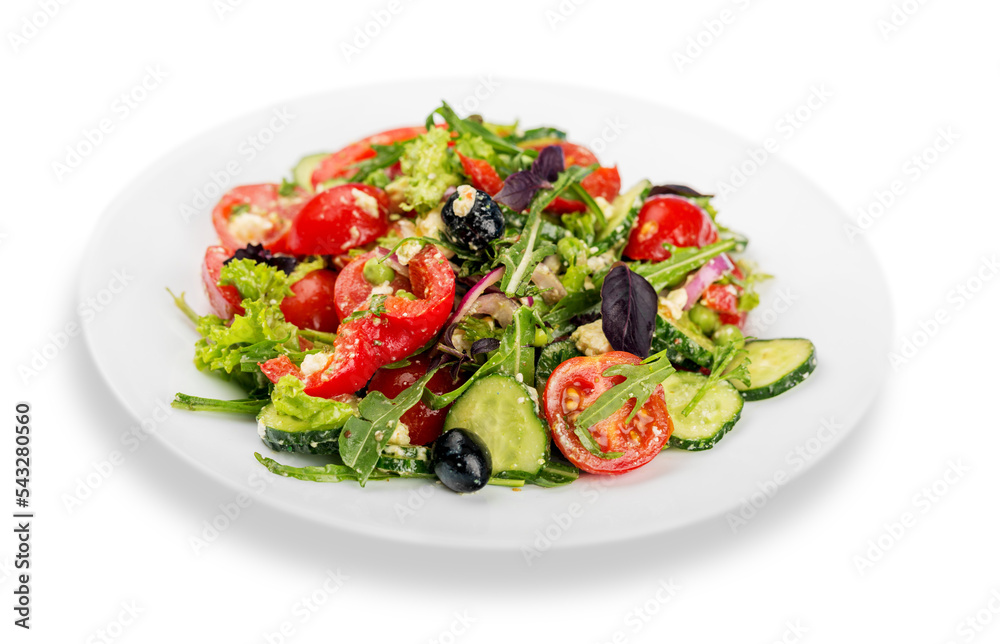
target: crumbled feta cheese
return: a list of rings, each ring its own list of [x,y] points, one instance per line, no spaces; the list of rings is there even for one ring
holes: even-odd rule
[[[587,258],[587,267],[590,272],[594,273],[602,270],[614,263],[616,260],[615,255],[613,250],[609,250],[603,254]],[[591,250],[598,250],[595,248]]]
[[[390,445],[406,446],[410,445],[410,441],[408,427],[403,422],[398,421],[394,430],[388,441]]]
[[[305,356],[300,367],[303,374],[307,377],[325,368],[331,358],[331,354],[320,352],[322,353],[310,354]]]
[[[406,266],[413,257],[421,250],[422,246],[418,240],[409,240],[402,243],[396,250],[396,257],[401,265]]]
[[[603,332],[602,324],[602,320],[599,320],[582,326],[572,333],[570,338],[576,345],[579,350],[587,356],[594,356],[606,353],[613,350],[611,346]]]
[[[350,193],[354,196],[355,203],[360,209],[372,218],[378,218],[380,214],[379,209],[379,204],[376,198],[369,194],[356,188],[352,188]]]
[[[246,212],[230,219],[228,223],[228,227],[231,234],[239,241],[244,244],[253,244],[260,243],[274,229],[275,225],[273,221],[265,216],[250,212]]]
[[[458,197],[453,203],[453,212],[458,217],[466,217],[472,209],[475,203],[477,193],[475,189],[468,185],[462,185],[457,188]]]
[[[658,300],[658,311],[662,316],[672,320],[676,320],[680,318],[687,303],[687,293],[682,287],[669,292],[666,296],[661,296]]]
[[[350,238],[348,242],[343,248],[348,248],[352,247],[357,246],[361,239],[361,235],[357,225],[353,225],[349,228]]]
[[[383,295],[388,296],[393,294],[393,289],[388,282],[381,285],[373,287],[371,293],[373,295]]]
[[[266,429],[267,429],[265,425],[262,421],[258,420],[257,423],[258,429],[258,433],[259,437],[263,440],[266,435]]]

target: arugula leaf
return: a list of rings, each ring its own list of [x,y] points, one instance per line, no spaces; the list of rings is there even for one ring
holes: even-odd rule
[[[573,429],[574,433],[580,440],[583,447],[592,454],[606,460],[611,460],[619,458],[623,456],[623,452],[604,452],[599,445],[591,432],[583,426],[578,425]]]
[[[557,336],[567,334],[574,327],[569,321],[578,316],[593,311],[601,302],[600,290],[595,288],[572,293],[561,299],[543,318],[545,322],[557,331]]]
[[[377,391],[370,392],[361,402],[359,406],[360,415],[349,418],[338,440],[338,449],[344,464],[355,470],[362,488],[371,476],[381,454],[399,423],[402,415],[420,401],[426,384],[438,370],[434,369],[429,371],[412,385],[392,399]]]
[[[632,269],[647,280],[657,292],[678,282],[690,272],[699,268],[715,257],[734,248],[736,244],[735,240],[725,240],[699,248],[675,248],[671,257],[661,262],[653,263],[637,262],[633,264]]]
[[[375,156],[359,162],[353,165],[355,172],[348,181],[354,183],[362,182],[370,176],[375,171],[390,167],[400,160],[404,151],[404,146],[402,142],[395,142],[389,145],[382,145],[374,144],[370,147],[376,152]]]
[[[612,387],[603,393],[588,407],[579,416],[576,423],[578,427],[589,428],[608,418],[632,400],[637,402],[625,420],[626,425],[630,422],[653,394],[657,386],[673,373],[674,369],[665,351],[652,356],[638,365],[621,364],[610,367],[603,372],[604,376],[625,376],[625,381]]]
[[[567,360],[575,357],[579,357],[583,355],[577,348],[574,342],[567,340],[555,342],[548,345],[541,350],[538,361],[536,371],[536,381],[538,389],[542,389],[556,367]]]
[[[539,245],[539,231],[542,221],[541,212],[572,184],[580,181],[591,173],[594,167],[572,166],[560,175],[551,189],[541,191],[535,197],[525,226],[516,242],[499,252],[494,266],[503,265],[507,268],[500,286],[508,297],[523,297],[534,267],[545,257],[555,253],[557,249],[554,243],[543,243]]]
[[[270,458],[264,457],[258,453],[254,453],[255,458],[273,474],[306,481],[319,482],[339,482],[347,480],[359,480],[359,474],[351,467],[337,463],[332,463],[321,466],[313,466],[297,467],[284,465]],[[386,472],[372,472],[366,480],[386,480],[394,477]]]
[[[288,197],[293,195],[297,192],[298,184],[294,182],[288,181],[287,179],[283,178],[280,186],[278,190],[279,195],[284,197]]]
[[[682,415],[687,416],[696,408],[698,404],[711,388],[715,386],[721,379],[734,379],[743,382],[746,386],[750,386],[750,374],[748,368],[749,361],[748,352],[741,346],[742,342],[733,342],[717,347],[714,352],[712,368],[707,380],[683,409]],[[740,362],[736,363],[733,369],[726,374],[727,369],[739,358],[743,358]]]
[[[270,402],[267,398],[252,398],[236,400],[225,400],[205,398],[177,393],[171,404],[172,408],[194,411],[207,411],[256,414]]]
[[[500,137],[482,124],[470,119],[460,119],[447,102],[442,101],[442,105],[429,115],[425,125],[429,130],[434,127],[433,117],[435,113],[440,114],[451,129],[460,134],[468,134],[478,136],[499,153],[520,154],[524,151],[518,146]]]
[[[532,309],[522,306],[515,311],[513,320],[506,328],[499,347],[471,377],[457,389],[442,395],[437,395],[427,389],[424,393],[423,402],[432,409],[441,409],[452,403],[468,389],[475,381],[498,372],[516,378],[519,374],[525,384],[531,386],[534,380],[534,349],[533,344],[536,326],[536,321]]]

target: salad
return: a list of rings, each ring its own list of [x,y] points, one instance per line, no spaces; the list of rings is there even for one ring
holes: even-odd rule
[[[741,256],[748,239],[719,222],[710,197],[686,186],[641,181],[623,191],[617,166],[603,166],[588,148],[569,142],[561,129],[489,123],[478,116],[461,118],[444,102],[420,126],[395,129],[367,137],[336,152],[305,156],[281,183],[239,186],[224,195],[211,214],[220,241],[206,250],[201,274],[212,313],[198,315],[180,294],[173,299],[197,330],[194,365],[245,389],[245,398],[224,401],[177,393],[173,406],[190,410],[239,413],[254,417],[260,439],[271,455],[254,455],[272,473],[309,481],[368,481],[407,478],[437,479],[456,492],[474,492],[487,485],[555,487],[571,483],[581,475],[616,475],[643,467],[664,450],[710,450],[739,422],[745,403],[778,396],[804,381],[816,367],[815,347],[806,339],[757,339],[743,336],[748,315],[759,304],[758,285],[770,278]],[[280,463],[281,451],[316,455],[316,465],[294,466]]]

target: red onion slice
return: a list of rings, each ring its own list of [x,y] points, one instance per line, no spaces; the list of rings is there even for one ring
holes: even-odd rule
[[[717,256],[704,265],[695,273],[694,277],[687,282],[684,287],[687,297],[683,310],[691,309],[707,288],[725,274],[733,270],[734,265],[726,253]]]
[[[446,326],[456,323],[467,315],[475,302],[485,291],[489,287],[498,282],[502,277],[506,268],[502,266],[489,272],[467,292],[460,302],[456,310],[446,323]]]

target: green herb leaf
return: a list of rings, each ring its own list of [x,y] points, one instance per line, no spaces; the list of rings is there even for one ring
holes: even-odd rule
[[[717,347],[714,352],[712,368],[707,380],[688,403],[682,411],[682,415],[687,416],[696,408],[698,404],[708,392],[713,387],[722,379],[736,379],[748,386],[750,385],[750,374],[748,368],[749,361],[748,352],[740,346],[743,342],[738,343],[730,343]],[[725,373],[730,366],[735,364],[734,368],[729,373]],[[742,357],[739,363],[734,362]]]
[[[288,197],[294,195],[297,191],[298,187],[297,183],[289,181],[283,178],[280,186],[278,190],[279,195],[284,197]]]
[[[370,147],[376,152],[375,156],[356,163],[353,167],[355,172],[348,181],[352,183],[357,183],[365,181],[370,175],[378,170],[390,167],[400,160],[404,151],[404,146],[402,142],[396,142],[389,145],[382,145],[374,144]]]
[[[619,458],[624,454],[621,452],[604,452],[588,428],[578,425],[574,429],[574,434],[580,439],[582,446],[592,454],[606,460],[611,460]]]
[[[264,457],[260,453],[255,453],[255,458],[271,472],[277,475],[313,482],[339,482],[347,480],[359,480],[359,475],[353,468],[339,463],[332,463],[321,466],[313,466],[297,467],[284,465],[270,458]],[[367,480],[384,480],[395,477],[389,473],[375,471],[368,475]]]
[[[669,259],[656,263],[637,262],[632,265],[632,269],[647,280],[657,292],[669,286],[676,284],[690,272],[699,268],[715,257],[734,248],[737,243],[733,240],[725,240],[699,248],[676,248]]]
[[[171,404],[172,408],[194,411],[205,411],[256,414],[270,402],[267,398],[252,398],[236,400],[225,400],[205,398],[177,393]]]
[[[610,367],[603,372],[604,376],[625,376],[625,381],[612,387],[600,395],[597,400],[581,413],[576,422],[577,427],[589,428],[606,419],[634,399],[636,403],[625,421],[626,426],[630,422],[653,394],[655,389],[675,370],[664,351],[650,357],[639,365],[618,364]]]

